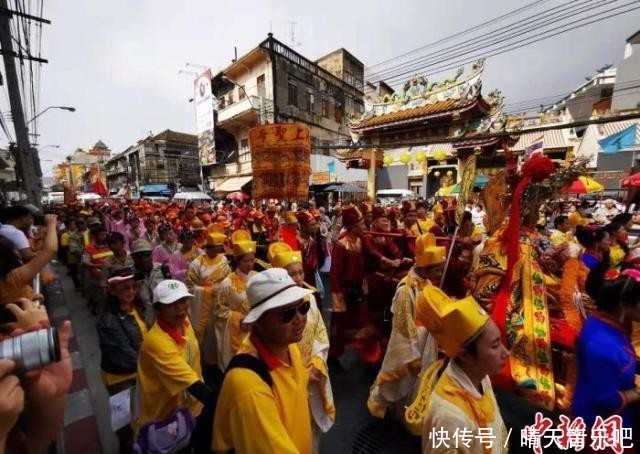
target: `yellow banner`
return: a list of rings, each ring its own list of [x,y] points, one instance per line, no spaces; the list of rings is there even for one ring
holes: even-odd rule
[[[252,159],[252,171],[253,175],[252,190],[252,195],[255,200],[272,199],[295,201],[306,201],[308,197],[309,178],[311,173],[310,154],[311,150],[310,131],[306,125],[293,123],[257,126],[249,130],[249,137]]]

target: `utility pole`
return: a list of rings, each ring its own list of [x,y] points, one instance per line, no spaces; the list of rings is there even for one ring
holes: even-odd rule
[[[25,191],[28,202],[38,207],[41,203],[41,195],[42,175],[39,158],[36,149],[31,147],[21,99],[14,52],[10,27],[10,19],[12,15],[8,8],[7,0],[0,0],[0,42],[6,74],[6,79],[16,138],[16,145],[13,149],[17,166],[16,173],[21,189]]]

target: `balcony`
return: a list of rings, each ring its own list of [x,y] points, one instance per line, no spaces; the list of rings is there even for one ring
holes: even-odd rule
[[[258,96],[248,96],[243,99],[226,106],[218,111],[218,125],[226,127],[248,127],[258,125],[260,119],[261,101]],[[264,102],[262,109],[265,116],[269,114],[272,104],[272,100],[263,100]]]
[[[116,165],[106,169],[106,172],[108,176],[112,176],[120,174],[124,174],[128,173],[128,169],[127,166],[121,165]]]

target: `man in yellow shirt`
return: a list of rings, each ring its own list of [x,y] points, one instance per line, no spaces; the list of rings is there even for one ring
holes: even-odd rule
[[[194,331],[187,316],[191,296],[183,282],[169,279],[161,282],[154,290],[153,298],[156,315],[156,322],[145,336],[140,350],[137,370],[139,385],[139,414],[135,424],[140,433],[146,424],[163,421],[171,416],[182,407],[186,407],[191,416],[195,419],[200,413],[204,403],[210,400],[212,395],[211,390],[203,383],[200,361],[200,352]]]
[[[559,215],[554,220],[554,225],[555,229],[551,231],[550,236],[550,240],[553,246],[556,247],[567,243],[574,242],[572,231],[572,227],[567,216]]]
[[[213,428],[212,450],[217,453],[234,452],[238,454],[310,454],[312,449],[308,388],[309,374],[296,344],[302,338],[310,303],[305,297],[313,291],[297,286],[284,268],[272,268],[253,276],[248,283],[247,294],[251,309],[243,321],[252,326],[250,335],[241,346],[238,354],[230,362],[217,405]]]

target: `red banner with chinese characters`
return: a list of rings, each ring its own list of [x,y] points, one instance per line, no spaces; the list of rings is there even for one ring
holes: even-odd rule
[[[249,138],[251,151],[253,180],[252,185],[252,195],[254,200],[271,199],[294,201],[306,201],[308,197],[308,185],[311,172],[310,155],[311,150],[310,131],[306,125],[296,123],[260,125],[249,130]]]

